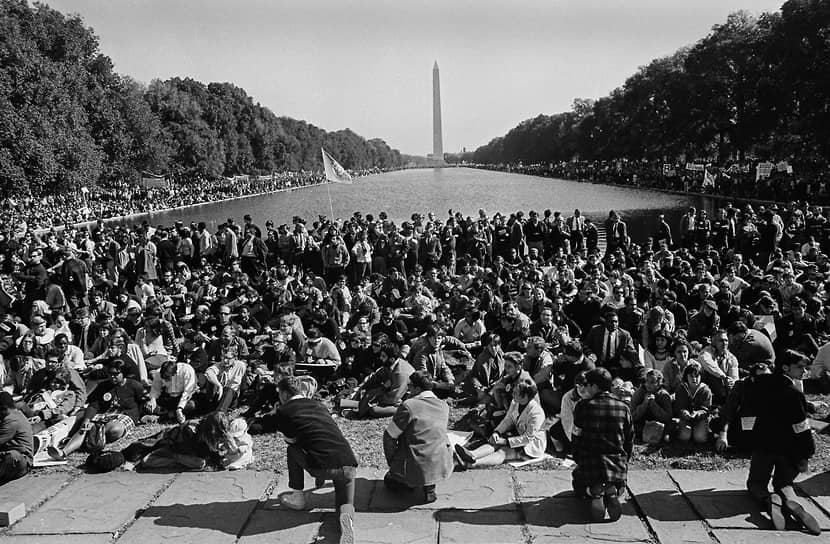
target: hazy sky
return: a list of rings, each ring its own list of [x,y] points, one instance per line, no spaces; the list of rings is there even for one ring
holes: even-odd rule
[[[404,153],[425,154],[432,151],[432,65],[437,59],[441,72],[445,152],[476,148],[531,116],[568,110],[574,97],[601,97],[619,85],[641,65],[704,37],[714,24],[722,23],[730,12],[745,8],[754,13],[777,10],[784,0],[214,0],[44,0],[63,13],[78,13],[100,38],[102,51],[113,59],[117,71],[146,83],[156,78],[188,76],[204,82],[230,81],[276,113],[308,121],[327,130],[350,128],[366,138],[380,137]]]

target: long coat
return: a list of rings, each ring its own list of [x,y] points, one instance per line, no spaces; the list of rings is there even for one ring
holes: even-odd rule
[[[447,434],[449,407],[443,400],[439,399],[430,391],[425,391],[404,401],[400,406],[386,430],[384,438],[384,448],[390,472],[411,487],[432,485],[450,476],[453,469],[453,461]]]
[[[573,453],[577,466],[574,472],[574,480],[582,482],[588,485],[600,483],[625,483],[627,479],[628,465],[633,446],[633,433],[632,420],[628,405],[606,392],[601,392],[592,398],[578,402],[574,411],[573,436]]]
[[[510,433],[508,440],[508,445],[513,448],[523,448],[524,454],[530,457],[537,458],[544,456],[547,444],[547,432],[541,428],[546,417],[537,397],[531,400],[520,414],[517,401],[512,401],[504,418],[494,431],[500,434]]]

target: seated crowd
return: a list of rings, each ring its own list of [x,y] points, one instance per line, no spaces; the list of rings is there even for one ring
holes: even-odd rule
[[[595,226],[577,211],[567,219],[557,212],[465,217],[451,210],[444,219],[416,214],[399,225],[386,216],[356,213],[347,221],[293,219],[292,225],[229,220],[211,233],[203,223],[168,227],[95,225],[91,228],[0,233],[0,356],[0,413],[0,483],[26,475],[36,454],[31,436],[55,425],[67,424],[66,438],[45,451],[56,461],[81,448],[94,452],[130,434],[137,425],[158,419],[178,424],[155,440],[132,443],[124,454],[146,467],[246,467],[253,459],[251,434],[279,430],[288,440],[290,507],[304,508],[302,470],[335,483],[337,507],[353,503],[355,457],[320,398],[332,396],[335,408],[352,418],[391,417],[382,443],[390,468],[385,483],[395,489],[421,489],[425,501],[435,500],[435,484],[454,470],[543,457],[547,451],[586,460],[575,480],[592,499],[603,496],[610,515],[619,517],[617,497],[631,451],[631,433],[644,442],[683,441],[749,451],[755,384],[764,374],[812,364],[812,373],[792,379],[798,389],[830,392],[830,248],[815,241],[797,209],[727,208],[714,224],[693,209],[680,221],[678,241],[662,217],[652,237],[637,245],[617,213],[608,214],[604,253]],[[473,438],[451,450],[445,442],[449,408],[443,398],[466,407]],[[596,418],[607,420],[620,464],[596,461]],[[238,420],[228,415],[241,406],[248,408]]]

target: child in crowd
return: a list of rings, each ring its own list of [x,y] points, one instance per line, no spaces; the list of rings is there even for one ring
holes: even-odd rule
[[[632,418],[636,435],[641,437],[645,441],[654,444],[660,442],[663,438],[665,427],[671,423],[673,413],[671,396],[663,387],[663,376],[660,370],[652,368],[647,371],[645,381],[632,396],[631,407]],[[649,426],[649,432],[644,434],[644,427]]]
[[[701,365],[696,362],[689,362],[683,372],[683,382],[675,394],[674,407],[675,422],[677,426],[677,439],[684,442],[692,440],[696,443],[707,443],[709,436],[709,414],[712,404],[712,393],[708,386],[701,382]]]

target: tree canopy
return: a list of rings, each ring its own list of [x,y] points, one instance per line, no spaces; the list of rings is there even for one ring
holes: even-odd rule
[[[774,156],[826,162],[830,157],[830,0],[788,0],[779,11],[755,17],[744,11],[733,13],[698,42],[640,68],[618,88],[596,101],[576,99],[571,111],[529,119],[475,151],[469,159],[481,163],[552,162],[574,159],[673,158],[681,156],[719,160]]]
[[[45,194],[72,190],[99,182],[139,180],[143,172],[168,173],[183,181],[288,170],[320,170],[320,146],[325,147],[345,168],[360,169],[401,165],[401,154],[379,139],[367,140],[348,129],[329,133],[304,121],[278,116],[252,99],[245,90],[230,83],[203,83],[190,79],[154,80],[147,86],[115,72],[112,61],[99,50],[99,40],[78,16],[66,16],[40,3],[31,7],[23,0],[0,0],[0,195]]]

